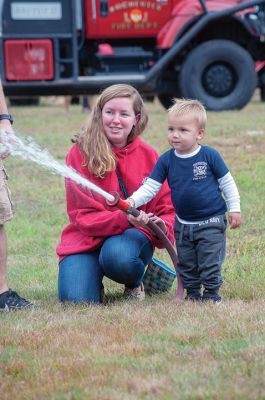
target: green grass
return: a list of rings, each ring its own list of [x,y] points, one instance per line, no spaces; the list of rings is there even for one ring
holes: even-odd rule
[[[10,287],[41,305],[41,309],[0,315],[0,399],[81,400],[85,399],[118,400],[159,399],[163,400],[194,399],[265,399],[265,312],[265,272],[264,267],[265,245],[265,194],[264,181],[265,159],[265,105],[255,98],[244,110],[208,114],[207,134],[204,143],[214,146],[223,154],[238,184],[242,201],[243,223],[239,230],[228,230],[227,257],[223,268],[224,282],[222,289],[223,303],[217,307],[213,305],[175,304],[174,292],[149,298],[142,304],[125,303],[122,299],[122,287],[108,280],[104,281],[109,300],[107,306],[61,306],[57,300],[57,260],[55,249],[62,227],[67,223],[63,178],[50,174],[33,163],[10,157],[5,164],[10,174],[10,184],[16,208],[16,217],[7,227],[9,247],[8,274]],[[72,106],[67,114],[62,104],[50,104],[43,100],[39,107],[17,107],[9,110],[15,115],[15,128],[18,136],[31,136],[57,159],[62,161],[71,145],[70,139],[85,121],[86,115],[81,112],[81,106]],[[159,103],[147,104],[150,119],[149,126],[143,137],[161,153],[168,148],[166,130],[166,114]],[[170,264],[166,251],[158,251],[158,256]]]

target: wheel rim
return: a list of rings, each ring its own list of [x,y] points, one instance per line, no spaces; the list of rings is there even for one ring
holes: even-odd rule
[[[223,97],[227,96],[232,93],[235,87],[237,80],[236,74],[234,68],[230,64],[217,62],[209,65],[207,67],[203,72],[202,77],[202,83],[204,88],[209,95],[216,97]]]

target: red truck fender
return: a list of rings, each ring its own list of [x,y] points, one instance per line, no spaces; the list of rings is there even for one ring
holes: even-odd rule
[[[175,6],[172,12],[172,17],[164,26],[160,31],[157,37],[157,47],[163,49],[168,49],[173,45],[177,38],[181,36],[184,31],[191,25],[202,15],[203,11],[201,6],[199,2],[194,2],[194,0],[182,0]],[[207,7],[210,12],[215,11],[222,10],[227,8],[232,7],[238,4],[238,0],[215,0],[207,3]],[[238,13],[239,15],[247,12],[245,10]]]

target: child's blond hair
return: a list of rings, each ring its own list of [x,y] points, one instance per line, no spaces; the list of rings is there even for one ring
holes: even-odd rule
[[[199,125],[199,127],[205,129],[207,121],[207,116],[205,108],[201,102],[197,100],[193,99],[180,99],[176,98],[175,100],[174,98],[174,104],[168,109],[168,113],[173,114],[177,116],[182,116],[188,114],[189,114],[196,119]]]

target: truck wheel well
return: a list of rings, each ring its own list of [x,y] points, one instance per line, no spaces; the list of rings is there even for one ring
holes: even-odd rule
[[[210,23],[205,26],[203,30],[200,31],[176,57],[175,59],[171,60],[161,75],[162,86],[158,84],[158,92],[160,93],[167,92],[163,86],[167,80],[171,86],[172,82],[172,78],[177,76],[180,71],[180,67],[190,52],[199,45],[210,40],[228,40],[237,44],[246,49],[251,55],[254,60],[258,60],[259,58],[260,51],[264,51],[258,49],[256,44],[253,40],[253,37],[241,21],[234,17],[225,17]],[[181,36],[185,34],[185,30],[184,30]],[[179,36],[176,41],[180,39]]]
[[[205,26],[203,30],[201,30],[185,49],[185,54],[200,44],[209,40],[216,39],[220,39],[232,41],[238,44],[243,47],[247,50],[251,49],[250,53],[253,55],[254,49],[252,45],[253,41],[253,37],[244,25],[239,20],[234,17],[227,17],[212,22]]]

